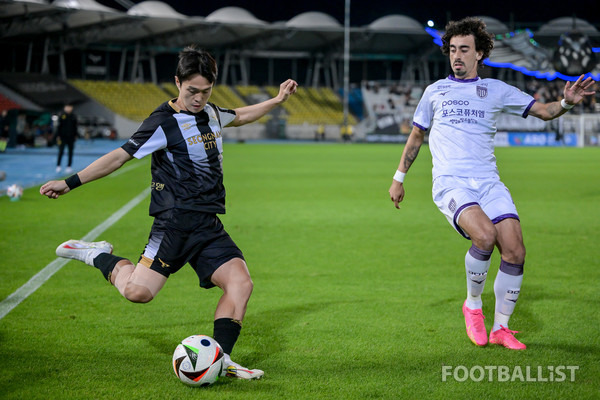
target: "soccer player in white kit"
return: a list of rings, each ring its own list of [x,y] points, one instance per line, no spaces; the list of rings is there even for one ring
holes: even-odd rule
[[[404,197],[404,177],[417,156],[429,128],[429,144],[433,162],[433,200],[457,232],[471,240],[472,244],[465,257],[467,281],[467,297],[462,307],[468,337],[478,346],[487,345],[488,338],[483,316],[481,294],[484,288],[492,252],[496,246],[501,254],[501,262],[494,286],[496,300],[494,321],[488,342],[517,350],[526,349],[525,345],[514,337],[515,331],[508,329],[508,321],[512,314],[521,289],[525,251],[518,213],[508,190],[500,180],[494,156],[494,138],[496,131],[496,118],[503,112],[525,117],[532,115],[543,120],[550,120],[561,116],[586,96],[596,93],[590,89],[595,82],[590,78],[583,80],[583,75],[572,85],[567,81],[561,101],[544,104],[537,102],[529,95],[499,80],[478,78],[477,70],[493,50],[493,35],[487,32],[485,23],[479,19],[471,17],[448,23],[442,42],[442,52],[448,57],[454,74],[427,87],[414,114],[413,127],[403,152],[389,191],[391,199],[397,208]]]

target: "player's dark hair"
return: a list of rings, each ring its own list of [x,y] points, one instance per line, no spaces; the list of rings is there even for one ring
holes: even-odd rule
[[[179,60],[176,71],[176,75],[180,82],[188,80],[194,75],[199,74],[205,78],[211,83],[215,84],[217,77],[218,71],[215,59],[206,51],[198,49],[193,45],[191,45],[183,49],[179,54]]]
[[[476,51],[482,51],[482,58],[478,61],[478,65],[481,67],[484,59],[488,58],[494,46],[493,34],[487,32],[485,22],[479,18],[467,17],[459,21],[451,21],[445,26],[446,31],[442,37],[442,45],[441,50],[444,55],[448,56],[450,51],[450,40],[455,36],[465,36],[472,35],[474,36]]]

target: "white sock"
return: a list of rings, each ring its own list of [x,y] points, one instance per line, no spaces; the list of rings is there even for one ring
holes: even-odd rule
[[[508,263],[502,260],[494,285],[494,290],[496,299],[495,312],[495,319],[492,331],[498,330],[502,327],[508,328],[508,321],[513,312],[520,293],[523,276],[523,266]]]
[[[492,252],[479,249],[473,244],[465,256],[465,266],[467,282],[467,293],[466,306],[471,309],[482,309],[482,304],[481,295],[484,289],[485,283],[490,265],[490,259]]]
[[[503,327],[508,329],[508,323],[510,316],[511,315],[507,315],[497,312],[495,312],[494,323],[492,328],[492,332],[494,332],[502,328]]]

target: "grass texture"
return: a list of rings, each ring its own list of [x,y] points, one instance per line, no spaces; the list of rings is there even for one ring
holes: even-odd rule
[[[595,399],[600,395],[600,251],[600,148],[501,148],[496,151],[502,179],[510,189],[520,214],[527,252],[523,287],[510,327],[522,332],[516,336],[529,347],[520,353],[492,345],[477,349],[466,336],[461,308],[466,292],[463,255],[471,244],[455,233],[431,200],[431,158],[425,146],[405,180],[406,194],[401,210],[395,210],[387,192],[403,147],[396,145],[352,144],[225,144],[224,163],[228,213],[221,217],[229,233],[244,252],[255,284],[242,333],[231,358],[246,366],[265,370],[264,380],[252,382],[222,379],[209,388],[190,388],[177,381],[170,360],[178,341],[192,334],[212,334],[212,316],[220,291],[200,289],[194,272],[187,266],[171,277],[156,299],[145,305],[128,303],[94,268],[71,261],[0,321],[0,399],[15,399],[517,399],[564,398]],[[1,301],[53,260],[56,246],[69,238],[81,238],[149,186],[149,160],[133,161],[127,172],[88,184],[57,201],[44,198],[32,187],[18,203],[0,197]],[[111,241],[117,254],[137,262],[152,224],[146,199],[96,239]],[[488,331],[493,321],[493,283],[500,260],[496,250],[483,298]]]

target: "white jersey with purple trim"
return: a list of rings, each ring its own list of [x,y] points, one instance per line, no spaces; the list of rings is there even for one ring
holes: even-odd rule
[[[443,175],[470,177],[492,177],[498,175],[494,150],[494,137],[496,133],[496,121],[499,114],[503,112],[526,118],[534,101],[533,97],[499,80],[478,78],[463,80],[450,76],[427,87],[416,109],[413,120],[413,125],[424,130],[431,128],[429,135],[429,144],[433,162],[433,178]]]

